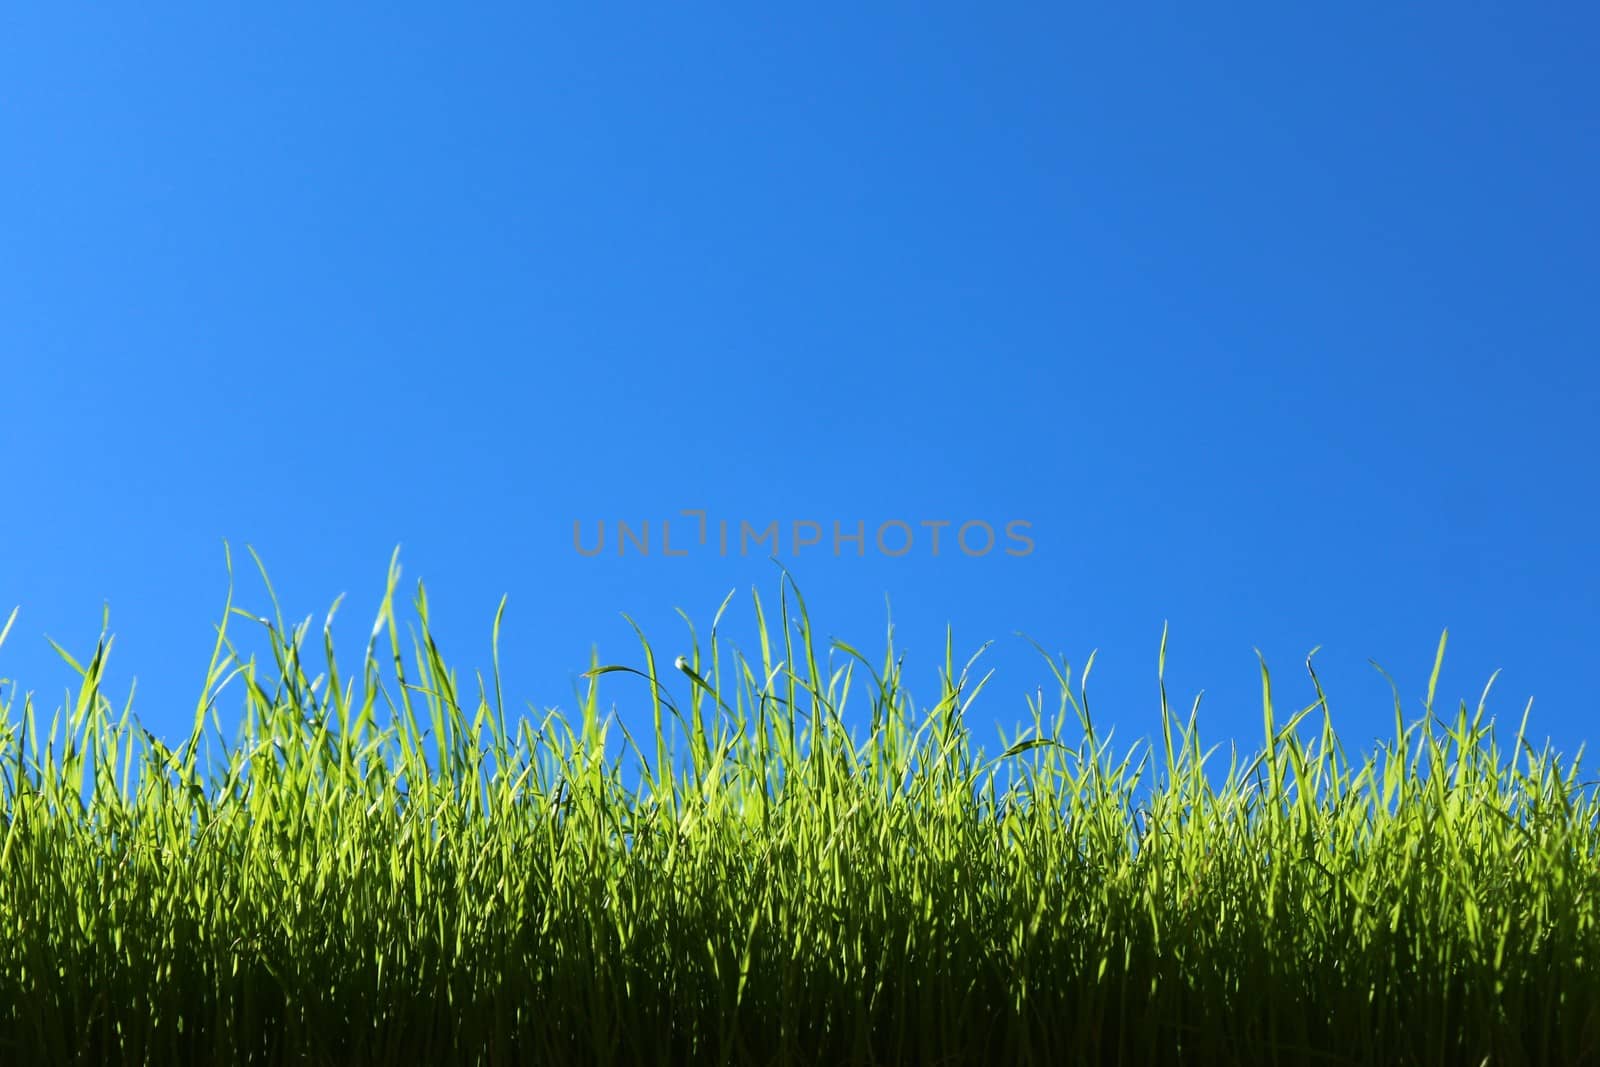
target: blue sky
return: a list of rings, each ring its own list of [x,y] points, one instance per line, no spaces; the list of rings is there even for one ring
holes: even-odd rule
[[[0,609],[21,606],[0,670],[53,709],[72,678],[43,636],[86,654],[111,604],[113,697],[138,676],[137,713],[160,735],[186,733],[225,595],[224,540],[235,546],[241,605],[267,608],[242,548],[261,552],[289,615],[321,617],[338,594],[346,652],[364,642],[392,550],[428,585],[445,654],[465,669],[486,666],[494,606],[507,594],[506,687],[518,705],[567,707],[594,645],[607,662],[641,662],[622,611],[638,619],[667,656],[686,649],[678,606],[704,627],[729,589],[745,626],[750,586],[775,596],[778,570],[761,552],[580,556],[572,524],[689,524],[684,508],[736,524],[819,522],[824,545],[783,553],[823,633],[880,650],[888,596],[916,690],[932,695],[947,622],[962,652],[993,638],[994,681],[975,711],[980,740],[1025,716],[1022,696],[1050,679],[1019,629],[1077,665],[1099,648],[1090,698],[1124,739],[1156,734],[1156,646],[1170,620],[1169,687],[1184,708],[1202,688],[1205,736],[1260,742],[1258,646],[1291,705],[1311,699],[1301,661],[1314,645],[1340,730],[1357,747],[1393,729],[1384,664],[1416,716],[1441,629],[1452,630],[1441,695],[1449,707],[1504,670],[1489,708],[1512,728],[1533,696],[1532,732],[1569,751],[1590,739],[1600,598],[1595,570],[1600,94],[1592,59],[1600,19],[1576,5],[1345,5],[1332,14],[1256,4],[1201,11],[881,4],[753,10],[287,5],[14,6],[0,16],[0,436],[8,476],[0,543]],[[931,551],[924,522],[989,522],[1003,539],[987,556]],[[889,559],[870,534],[891,519],[919,531],[912,552]],[[832,523],[870,531],[866,555],[833,554]],[[1033,551],[1006,556],[1003,526],[1026,521]],[[606,693],[634,717],[643,693],[622,677]]]

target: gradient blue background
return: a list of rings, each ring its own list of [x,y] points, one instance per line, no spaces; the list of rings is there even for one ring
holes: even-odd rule
[[[1025,716],[1022,696],[1050,678],[1018,629],[1079,665],[1098,647],[1090,698],[1123,739],[1156,735],[1156,645],[1170,619],[1169,687],[1184,709],[1200,689],[1206,737],[1260,743],[1259,646],[1291,706],[1312,695],[1301,662],[1312,646],[1349,745],[1392,732],[1386,665],[1416,716],[1441,628],[1452,630],[1441,694],[1446,710],[1504,669],[1489,708],[1512,729],[1533,696],[1532,732],[1569,751],[1592,735],[1600,586],[1595,569],[1600,115],[1596,14],[1577,5],[1348,5],[1315,14],[1266,4],[1182,11],[897,5],[530,11],[524,6],[154,4],[95,9],[13,4],[0,17],[0,608],[22,607],[0,668],[53,710],[73,678],[42,635],[87,655],[110,602],[114,699],[137,677],[140,718],[169,739],[187,733],[224,597],[223,540],[233,543],[242,606],[268,605],[242,547],[262,552],[288,614],[320,618],[339,593],[345,652],[363,644],[397,543],[409,578],[428,581],[445,654],[463,668],[486,667],[494,606],[507,593],[506,687],[518,706],[568,708],[588,657],[639,665],[625,610],[671,655],[688,649],[676,606],[705,626],[726,592],[776,594],[778,570],[765,558],[578,556],[572,523],[659,522],[691,507],[734,522],[1030,521],[1036,548],[1027,558],[784,552],[822,631],[878,653],[889,596],[916,693],[932,698],[947,622],[962,653],[993,637],[996,678],[976,709],[979,740]],[[641,712],[643,688],[624,676],[604,690],[626,718]]]

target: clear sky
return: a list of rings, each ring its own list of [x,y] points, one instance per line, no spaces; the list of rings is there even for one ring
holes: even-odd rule
[[[1511,731],[1533,696],[1532,731],[1568,751],[1593,737],[1600,598],[1595,562],[1600,212],[1600,16],[1580,4],[1240,5],[1132,10],[1101,5],[791,5],[772,8],[147,3],[106,7],[12,4],[0,16],[0,440],[6,477],[0,536],[0,615],[21,605],[0,669],[53,710],[72,678],[44,637],[87,655],[110,603],[113,694],[169,739],[187,732],[225,595],[224,540],[234,545],[241,606],[267,609],[243,546],[262,553],[289,615],[321,617],[338,594],[346,653],[363,645],[396,544],[410,579],[427,581],[446,656],[466,670],[486,666],[494,606],[509,595],[502,654],[515,706],[570,707],[588,656],[639,666],[627,611],[670,657],[688,648],[676,606],[704,626],[732,588],[736,625],[748,625],[750,586],[775,596],[779,573],[760,546],[738,555],[738,524],[783,526],[782,562],[797,576],[820,630],[877,654],[890,601],[915,691],[932,696],[947,622],[962,653],[990,639],[996,676],[974,710],[980,740],[1017,721],[1048,672],[1016,630],[1080,665],[1095,648],[1094,712],[1125,738],[1156,736],[1155,663],[1163,621],[1170,621],[1169,688],[1184,709],[1200,689],[1206,737],[1260,743],[1258,646],[1290,705],[1311,699],[1302,660],[1312,646],[1348,745],[1392,732],[1392,702],[1369,658],[1393,672],[1415,717],[1441,629],[1452,631],[1440,696],[1449,708],[1504,669],[1489,708]],[[615,522],[651,523],[652,553],[616,555]],[[968,521],[996,529],[995,549],[968,556],[949,540]],[[905,556],[880,553],[874,532],[897,519],[915,535]],[[605,690],[625,717],[640,713],[643,688],[618,675]],[[832,546],[833,523],[867,526],[866,554]],[[574,550],[574,522],[591,538],[604,520],[613,540],[593,559]],[[818,522],[823,544],[792,551],[794,523]],[[1012,521],[1028,522],[1029,554],[1006,555]],[[699,547],[683,509],[705,509],[713,531]],[[736,547],[716,551],[716,522],[730,522]],[[664,520],[686,555],[662,556]],[[951,521],[936,557],[927,522]]]

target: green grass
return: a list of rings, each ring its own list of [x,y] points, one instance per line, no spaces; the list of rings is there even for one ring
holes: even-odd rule
[[[340,673],[327,634],[228,607],[190,737],[170,750],[101,692],[109,640],[83,665],[77,698],[45,727],[29,698],[8,697],[0,737],[0,1063],[42,1063],[1330,1063],[1600,1063],[1597,801],[1571,764],[1517,736],[1503,750],[1479,707],[1435,714],[1432,675],[1426,717],[1407,727],[1396,696],[1394,739],[1354,760],[1338,744],[1324,699],[1288,715],[1276,709],[1263,663],[1263,751],[1223,766],[1199,739],[1193,714],[1153,707],[1156,742],[1114,753],[1065,663],[1049,658],[1060,701],[1028,708],[1029,729],[984,751],[967,730],[983,681],[947,653],[937,701],[914,708],[894,648],[872,661],[842,643],[818,649],[799,594],[784,584],[777,604],[753,601],[760,646],[740,656],[713,629],[678,668],[643,641],[637,666],[594,668],[571,717],[508,715],[497,671],[463,680],[442,661],[419,585],[413,618],[396,613],[393,569],[378,625],[355,674]],[[265,631],[272,655],[249,659],[234,644],[242,625]],[[601,684],[636,723],[648,714],[654,728],[635,738],[601,701]],[[223,744],[223,705],[245,715],[237,740]]]

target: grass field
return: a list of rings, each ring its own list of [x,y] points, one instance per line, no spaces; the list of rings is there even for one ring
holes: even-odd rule
[[[762,638],[746,659],[712,632],[680,666],[644,642],[633,667],[594,666],[581,708],[532,720],[507,711],[498,676],[460,678],[440,659],[419,585],[413,614],[397,611],[394,568],[378,625],[356,671],[341,674],[325,630],[228,607],[191,737],[170,749],[101,692],[107,641],[82,665],[77,701],[50,717],[8,686],[0,745],[4,822],[0,861],[0,1063],[1267,1063],[1600,1064],[1600,806],[1572,763],[1517,736],[1497,739],[1480,706],[1438,711],[1407,725],[1396,696],[1394,738],[1367,756],[1345,755],[1323,702],[1276,710],[1263,664],[1263,747],[1248,760],[1202,748],[1192,712],[1153,707],[1154,742],[1112,752],[1069,668],[1048,656],[1060,697],[1027,709],[1028,730],[982,749],[965,724],[986,706],[976,668],[947,656],[938,702],[913,708],[894,649],[869,658],[840,643],[820,649],[794,587],[753,605]],[[601,700],[606,695],[653,717],[653,731],[630,735]],[[241,626],[266,631],[273,655],[253,660],[237,649]]]

